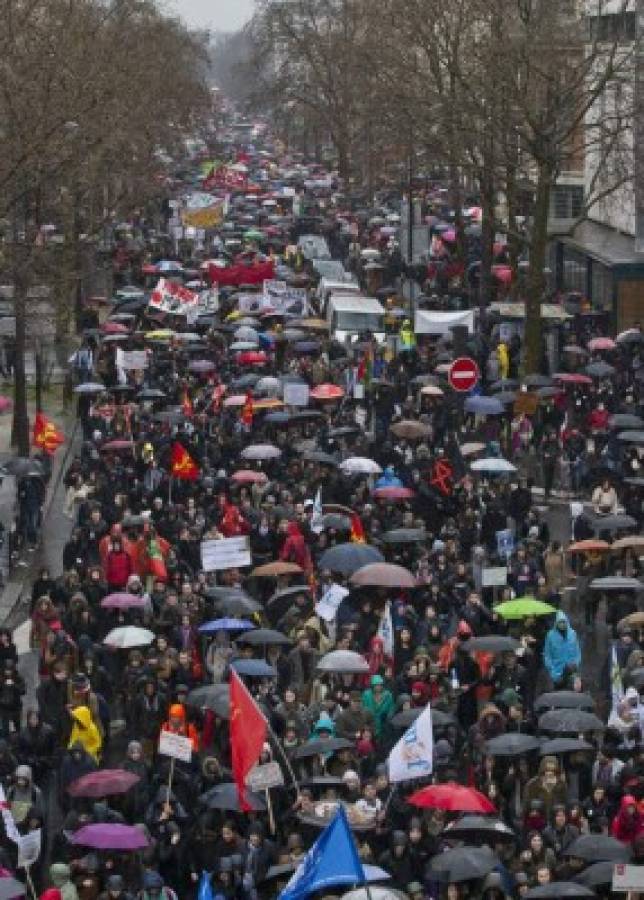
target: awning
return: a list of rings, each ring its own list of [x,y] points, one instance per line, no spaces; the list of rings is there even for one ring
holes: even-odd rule
[[[490,305],[490,310],[505,319],[520,319],[525,318],[525,304],[520,301],[515,303],[494,303]],[[555,304],[541,303],[541,315],[543,319],[562,321],[572,318],[563,308]]]

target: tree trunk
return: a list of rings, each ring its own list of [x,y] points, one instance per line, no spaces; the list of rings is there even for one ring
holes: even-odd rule
[[[547,230],[550,198],[553,176],[551,168],[542,163],[538,169],[536,192],[530,243],[529,248],[530,252],[529,267],[526,290],[525,345],[525,372],[529,375],[540,371],[542,351],[541,304],[544,294],[545,285],[544,272],[548,234]]]
[[[492,277],[493,249],[495,233],[495,197],[492,160],[490,159],[485,163],[481,185],[482,225],[481,244],[482,251],[479,284],[479,302],[481,318],[485,322],[486,311],[492,300],[493,288]]]
[[[15,321],[14,389],[14,404],[12,428],[12,445],[16,448],[18,456],[29,456],[30,450],[30,431],[27,403],[27,391],[25,367],[26,335],[26,309],[28,285],[24,267],[26,262],[24,258],[27,254],[25,247],[14,242],[13,250],[14,264],[13,282],[14,292],[13,302]]]
[[[506,167],[506,193],[508,228],[507,241],[509,264],[512,269],[513,277],[510,293],[511,298],[516,299],[518,284],[518,266],[520,251],[520,243],[517,228],[516,218],[517,214],[517,196],[516,167],[512,164]]]

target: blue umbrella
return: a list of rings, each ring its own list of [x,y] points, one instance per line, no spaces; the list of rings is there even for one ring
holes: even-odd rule
[[[218,619],[209,621],[200,626],[198,630],[201,633],[212,633],[220,631],[241,631],[253,629],[255,626],[247,620],[228,617]]]
[[[291,418],[290,413],[282,411],[277,411],[275,412],[270,412],[266,414],[263,421],[266,423],[275,424],[285,424],[289,422]]]
[[[292,346],[295,352],[307,354],[308,353],[315,353],[319,351],[320,347],[319,342],[315,341],[298,341]]]
[[[183,267],[180,262],[171,260],[162,260],[156,263],[156,267],[159,272],[178,272],[182,271]]]
[[[480,395],[478,396],[468,397],[465,402],[465,411],[471,413],[482,415],[499,415],[505,412],[503,404],[495,397],[491,397]]]
[[[232,661],[231,665],[238,674],[254,678],[275,678],[277,673],[275,669],[263,660],[259,659],[237,659]]]

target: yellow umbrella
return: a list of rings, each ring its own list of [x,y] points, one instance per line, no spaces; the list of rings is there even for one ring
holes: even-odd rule
[[[146,340],[170,340],[174,337],[175,333],[172,329],[158,329],[146,333],[144,336]]]
[[[225,320],[228,321],[234,321],[243,316],[243,313],[239,310],[233,310],[232,312],[227,315]]]

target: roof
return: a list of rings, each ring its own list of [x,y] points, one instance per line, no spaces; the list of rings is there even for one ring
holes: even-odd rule
[[[385,311],[383,307],[377,299],[368,297],[348,294],[333,294],[330,299],[329,304],[334,310],[346,312],[371,313],[384,315]]]
[[[563,244],[579,251],[609,267],[624,265],[644,265],[644,253],[637,253],[635,249],[635,237],[615,230],[605,225],[592,221],[585,221],[576,228],[573,235],[560,238]]]

